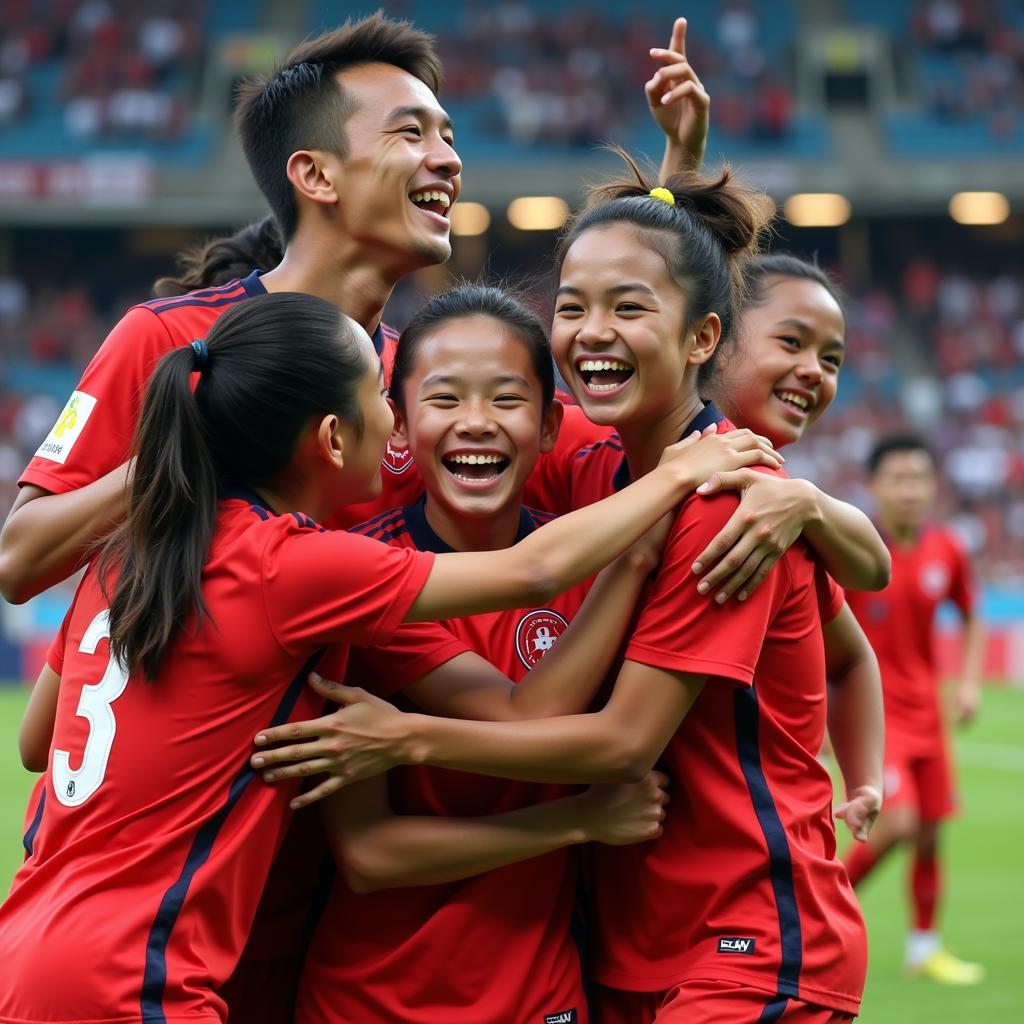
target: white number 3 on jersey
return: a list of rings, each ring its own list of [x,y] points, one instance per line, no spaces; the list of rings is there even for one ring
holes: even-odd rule
[[[116,723],[111,705],[124,691],[130,674],[110,655],[100,683],[83,686],[76,714],[89,722],[89,732],[79,769],[71,770],[70,765],[71,754],[65,750],[55,749],[53,754],[52,779],[56,797],[62,804],[72,807],[81,805],[95,793],[103,782],[116,731]],[[100,641],[109,637],[109,610],[104,610],[96,616],[86,631],[79,646],[79,652],[94,654]]]

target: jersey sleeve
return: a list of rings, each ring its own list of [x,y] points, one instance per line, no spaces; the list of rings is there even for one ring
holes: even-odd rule
[[[572,481],[572,462],[580,450],[606,438],[613,433],[612,428],[597,425],[590,422],[580,407],[564,403],[564,416],[554,450],[541,456],[526,483],[524,491],[524,504],[558,515],[565,514],[573,510]]]
[[[948,536],[951,556],[951,575],[949,599],[954,602],[964,616],[970,615],[974,610],[976,603],[976,582],[972,563],[963,545],[951,532]]]
[[[50,433],[43,441],[19,479],[19,484],[32,484],[53,493],[64,493],[91,483],[125,462],[129,455],[146,383],[159,359],[175,345],[160,319],[152,310],[142,306],[131,309],[111,331],[89,364]]]
[[[284,516],[264,549],[261,570],[266,614],[278,642],[290,653],[301,653],[316,645],[342,642],[364,645],[382,644],[389,641],[418,595],[431,571],[434,554],[392,547],[372,539],[341,531],[327,531],[314,525],[298,525],[292,516]]]
[[[679,513],[670,535],[662,563],[625,653],[626,659],[663,669],[721,678],[743,685],[750,685],[769,623],[775,611],[777,596],[789,581],[789,568],[783,558],[772,570],[765,582],[742,603],[734,598],[722,605],[697,591],[698,577],[692,573],[692,563],[730,518],[738,505],[735,495],[725,494],[707,498],[690,498]]]
[[[401,691],[428,673],[471,649],[446,628],[437,622],[403,623],[385,646],[353,648],[349,659],[348,682],[366,689],[381,696],[387,696]]]
[[[828,624],[836,618],[844,605],[846,601],[845,591],[839,586],[821,564],[816,562],[814,581],[820,617],[823,625]]]

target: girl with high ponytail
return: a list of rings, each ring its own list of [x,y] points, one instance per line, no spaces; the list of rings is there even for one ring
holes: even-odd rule
[[[434,765],[531,781],[584,782],[638,778],[656,763],[670,776],[671,801],[660,839],[637,847],[593,848],[593,977],[597,1024],[772,1020],[837,1021],[857,1013],[866,969],[866,935],[856,900],[835,853],[831,779],[816,758],[824,735],[826,686],[821,623],[834,617],[843,598],[802,541],[791,545],[762,584],[734,601],[697,589],[702,554],[738,508],[734,493],[708,488],[683,503],[672,526],[660,569],[644,596],[607,704],[597,713],[520,724],[453,721],[397,713],[383,702],[359,698],[358,728],[337,724],[330,738],[332,770],[344,771],[373,753]],[[569,483],[576,508],[615,493],[655,465],[665,445],[696,430],[732,428],[715,405],[701,398],[721,343],[730,344],[744,292],[743,261],[753,257],[772,213],[769,201],[725,172],[711,181],[689,172],[657,187],[632,166],[633,177],[599,189],[568,228],[557,254],[558,285],[551,344],[563,377],[590,419],[616,428],[610,438],[576,454]],[[269,762],[294,759],[286,751]]]
[[[545,602],[617,557],[721,463],[721,443],[689,442],[626,494],[540,527],[510,549],[433,555],[317,526],[335,507],[371,498],[380,490],[380,461],[394,422],[382,388],[380,362],[365,331],[331,304],[307,295],[280,292],[251,298],[220,316],[207,338],[167,353],[150,379],[136,438],[127,516],[86,571],[36,688],[57,706],[42,801],[24,840],[28,855],[0,912],[0,958],[17,986],[0,986],[0,1018],[23,1020],[222,1020],[224,1003],[217,993],[236,963],[298,786],[264,787],[247,763],[253,736],[309,716],[322,704],[306,678],[327,647],[335,670],[359,643],[385,680],[394,674],[383,650],[406,620],[404,666],[412,664],[457,694],[485,682],[509,715],[511,684],[430,620]],[[778,463],[756,438],[724,464]],[[593,681],[567,677],[562,689],[593,688]],[[361,770],[382,770],[392,763],[370,757]]]

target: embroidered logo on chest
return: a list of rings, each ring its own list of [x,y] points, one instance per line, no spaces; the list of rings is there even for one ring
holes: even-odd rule
[[[411,452],[407,449],[397,449],[393,448],[389,439],[382,464],[385,469],[394,475],[400,475],[406,472],[413,464]]]
[[[568,627],[567,621],[558,613],[549,609],[541,609],[526,613],[518,623],[515,634],[516,651],[523,664],[528,668],[534,667]]]

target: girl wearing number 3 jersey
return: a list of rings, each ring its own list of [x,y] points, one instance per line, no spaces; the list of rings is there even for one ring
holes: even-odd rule
[[[380,385],[380,367],[367,334],[332,305],[310,296],[281,293],[251,299],[220,317],[207,340],[165,355],[149,385],[140,422],[128,515],[85,575],[47,661],[59,692],[45,797],[26,837],[28,855],[0,912],[0,961],[13,985],[0,986],[0,1020],[6,1023],[223,1021],[223,1002],[214,994],[238,958],[295,790],[255,785],[244,754],[253,732],[309,715],[316,705],[305,676],[330,644],[334,670],[344,662],[348,644],[387,645],[403,623],[523,606],[574,585],[620,554],[721,462],[778,464],[754,437],[692,441],[623,496],[540,528],[508,550],[439,555],[391,548],[362,536],[324,531],[315,522],[337,506],[372,497],[380,488],[379,464],[394,421]],[[464,650],[438,626],[405,627],[405,654],[429,671]]]

